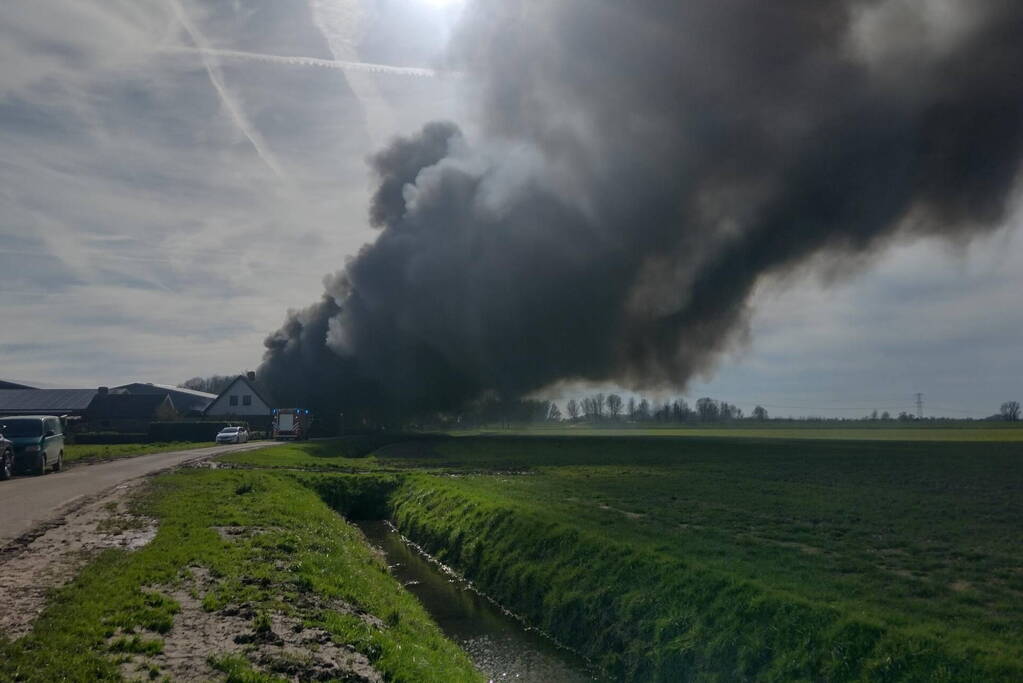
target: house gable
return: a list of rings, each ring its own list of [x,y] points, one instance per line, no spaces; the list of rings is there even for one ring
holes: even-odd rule
[[[272,414],[273,407],[261,391],[244,376],[239,376],[207,407],[205,414],[209,416],[263,416]]]

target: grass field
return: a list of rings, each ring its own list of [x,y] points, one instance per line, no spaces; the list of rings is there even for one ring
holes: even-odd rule
[[[930,433],[912,440],[812,439],[776,431],[772,435],[655,437],[459,437],[385,448],[366,456],[330,442],[228,456],[225,460],[252,464],[409,473],[391,504],[402,529],[502,600],[586,652],[616,678],[778,678],[964,680],[1019,679],[1023,665],[1023,444],[997,438],[1003,430],[970,430],[977,441],[939,441]]]
[[[727,426],[718,425],[698,426],[594,426],[590,424],[517,427],[506,429],[484,429],[452,432],[453,436],[556,436],[708,437],[855,440],[904,441],[1010,441],[1023,442],[1023,423],[981,422],[970,422],[905,425],[872,422],[827,424],[815,423],[739,423]]]
[[[286,475],[252,472],[190,470],[155,478],[147,495],[135,504],[134,515],[158,519],[159,531],[152,543],[134,552],[106,550],[70,584],[56,592],[30,634],[14,643],[0,639],[0,680],[35,681],[121,680],[120,664],[135,657],[159,657],[170,637],[189,637],[176,624],[186,592],[201,603],[201,614],[235,616],[224,618],[231,624],[241,624],[254,645],[277,638],[269,629],[282,620],[327,634],[313,649],[322,649],[337,641],[363,655],[387,681],[480,681],[465,655],[441,634],[416,601],[387,572],[380,558],[364,544],[361,534],[330,509],[313,489]],[[243,655],[218,656],[216,646],[230,644],[229,633],[222,643],[197,643],[213,647],[209,663],[229,681],[273,681],[316,678],[319,671],[306,672],[306,655],[283,653],[274,661],[261,660],[262,670],[280,671],[282,677],[257,672]],[[153,665],[128,672],[129,677],[162,680],[167,672]],[[346,479],[319,476],[320,493],[346,490]],[[212,679],[214,673],[198,670],[188,680]],[[205,577],[203,592],[198,592],[200,575]],[[251,615],[239,622],[238,613]]]
[[[179,607],[172,597],[198,565],[217,579],[202,603],[212,614],[241,603],[252,607],[254,633],[274,614],[292,613],[367,656],[388,680],[477,680],[464,654],[443,637],[411,596],[399,588],[355,530],[336,513],[355,519],[393,518],[401,530],[500,602],[585,655],[613,681],[784,681],[1023,681],[1023,443],[976,429],[977,440],[941,441],[915,428],[904,440],[806,438],[804,433],[655,435],[356,437],[232,454],[219,459],[246,469],[182,472],[157,478],[138,512],[161,520],[157,539],[138,552],[108,551],[56,595],[28,638],[0,645],[0,680],[113,679],[126,650],[159,652]],[[299,606],[333,600],[354,605],[388,627],[366,629],[366,621]],[[243,657],[215,661],[228,680],[264,680]],[[260,533],[225,541],[217,528],[259,528]]]
[[[207,443],[178,442],[173,443],[117,444],[112,445],[72,444],[66,444],[64,450],[66,464],[81,462],[99,461],[165,452],[209,447],[213,444]]]

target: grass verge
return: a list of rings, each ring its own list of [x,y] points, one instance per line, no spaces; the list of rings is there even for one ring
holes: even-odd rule
[[[102,461],[166,452],[204,448],[214,445],[209,443],[177,442],[168,443],[112,444],[66,444],[64,448],[64,461],[68,464]]]
[[[0,640],[0,679],[26,681],[76,681],[119,680],[127,663],[141,661],[135,674],[155,679],[171,673],[151,663],[181,636],[185,602],[201,603],[200,615],[232,615],[232,624],[244,623],[244,632],[223,640],[223,653],[214,644],[208,663],[212,669],[195,671],[196,678],[214,677],[217,671],[234,681],[280,680],[304,675],[306,661],[254,659],[249,650],[235,647],[241,638],[263,643],[282,622],[328,634],[308,652],[340,647],[367,661],[379,675],[390,681],[478,681],[479,677],[462,651],[443,637],[415,599],[390,577],[381,559],[364,543],[360,533],[337,515],[315,491],[290,476],[259,472],[188,470],[155,478],[137,511],[159,519],[159,531],[152,543],[134,552],[106,550],[72,582],[55,593],[30,634],[15,642]],[[337,497],[346,491],[342,483],[330,487]],[[207,577],[200,591],[197,576]]]

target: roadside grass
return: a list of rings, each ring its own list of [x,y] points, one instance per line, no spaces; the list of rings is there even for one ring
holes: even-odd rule
[[[0,640],[0,680],[45,681],[120,680],[118,665],[130,653],[157,654],[173,628],[180,606],[169,593],[190,586],[194,571],[208,572],[214,583],[201,602],[208,612],[242,604],[260,614],[286,614],[330,633],[335,641],[356,648],[390,681],[480,681],[464,653],[444,638],[416,600],[390,577],[382,560],[367,547],[360,533],[329,508],[318,494],[289,475],[263,472],[187,470],[155,478],[136,508],[160,521],[158,534],[150,544],[134,552],[107,550],[88,565],[73,582],[55,592],[30,634],[15,642]],[[235,681],[280,680],[256,671],[243,655],[212,656],[211,665]],[[259,531],[226,539],[216,530],[224,527]],[[312,602],[323,608],[302,610],[295,606]],[[163,673],[150,667],[145,676],[159,678]],[[373,614],[372,623],[354,614]],[[251,624],[258,637],[259,616]]]
[[[64,448],[64,460],[66,464],[102,461],[157,453],[210,447],[214,445],[210,443],[177,442],[167,443],[111,444],[66,444]]]
[[[393,463],[387,459],[377,457],[373,452],[392,444],[423,441],[429,443],[441,437],[390,435],[382,435],[341,437],[336,439],[318,441],[289,443],[269,448],[230,454],[218,458],[219,462],[264,468],[331,470],[354,472],[379,471],[398,468],[416,466],[415,460],[410,464],[403,458],[394,459]]]

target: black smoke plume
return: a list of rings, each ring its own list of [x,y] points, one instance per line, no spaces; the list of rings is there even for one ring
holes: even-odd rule
[[[960,240],[1003,224],[1023,149],[1023,4],[1016,0],[745,0],[490,0],[472,5],[453,52],[479,86],[483,132],[470,141],[451,123],[431,123],[418,135],[396,141],[371,161],[379,182],[369,218],[381,235],[328,282],[322,302],[292,316],[269,340],[261,375],[288,400],[349,409],[415,411],[452,408],[486,393],[515,398],[562,380],[615,381],[628,386],[682,386],[746,332],[751,292],[759,280],[825,257],[860,260],[896,238],[938,234]]]

